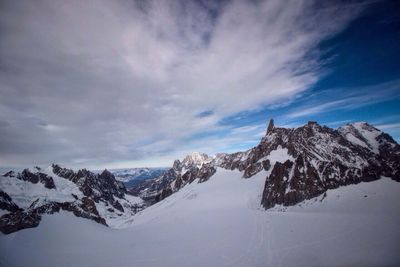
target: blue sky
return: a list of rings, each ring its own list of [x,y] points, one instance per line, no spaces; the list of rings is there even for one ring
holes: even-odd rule
[[[373,1],[368,4],[358,17],[353,21],[340,33],[319,43],[318,48],[321,52],[321,60],[327,62],[322,65],[326,73],[317,82],[294,99],[276,107],[265,106],[256,111],[239,113],[221,120],[219,124],[235,128],[258,124],[260,129],[265,129],[268,118],[274,118],[276,123],[285,127],[294,127],[302,125],[311,120],[335,128],[344,124],[359,121],[366,121],[388,133],[399,142],[400,137],[400,4],[396,1]],[[232,150],[242,148],[233,145]]]
[[[275,124],[285,127],[297,127],[311,120],[333,127],[356,121],[367,121],[400,141],[400,1],[239,1],[216,1],[210,0],[182,1],[96,1],[95,6],[87,2],[72,0],[59,4],[49,0],[40,0],[33,2],[5,1],[0,10],[0,166],[46,165],[56,162],[70,167],[109,168],[155,166],[170,166],[174,160],[194,151],[212,154],[245,150],[257,144],[264,134],[269,118],[275,118]]]

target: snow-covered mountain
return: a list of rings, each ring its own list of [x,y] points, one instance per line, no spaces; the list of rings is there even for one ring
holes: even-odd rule
[[[105,170],[99,174],[83,169],[76,172],[55,164],[45,169],[36,167],[32,170],[26,169],[18,173],[10,171],[3,175],[0,180],[0,208],[3,215],[0,219],[0,231],[7,234],[26,228],[36,227],[40,222],[43,214],[52,214],[56,212],[65,211],[72,213],[76,216],[93,220],[101,224],[113,227],[120,227],[122,222],[128,220],[137,212],[143,209],[143,201],[139,198],[128,195],[123,183],[117,181],[109,171]]]
[[[263,170],[267,171],[261,205],[267,209],[279,204],[289,206],[320,195],[331,189],[341,186],[379,179],[382,176],[390,177],[396,181],[400,181],[400,146],[387,134],[366,123],[355,123],[346,125],[335,130],[311,121],[304,126],[293,129],[275,127],[272,119],[265,135],[257,146],[244,152],[239,152],[231,154],[221,153],[213,157],[198,153],[185,157],[182,162],[177,159],[174,163],[173,168],[163,177],[150,181],[144,186],[132,189],[136,195],[152,199],[155,202],[162,200],[195,180],[199,183],[205,182],[215,174],[218,167],[230,170],[237,170],[243,173],[243,178],[249,178]]]
[[[108,170],[115,176],[116,180],[123,182],[126,188],[129,189],[142,182],[146,180],[156,178],[160,176],[165,173],[168,169],[169,168],[126,168],[122,169],[114,169]]]

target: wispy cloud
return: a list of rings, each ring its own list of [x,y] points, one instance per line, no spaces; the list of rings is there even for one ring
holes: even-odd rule
[[[318,43],[342,30],[360,12],[360,7],[326,4],[318,5],[313,1],[226,1],[95,1],[43,1],[4,1],[0,10],[0,155],[2,164],[45,164],[53,161],[83,165],[138,161],[143,162],[144,158],[171,158],[180,153],[196,146],[187,141],[189,137],[216,127],[222,118],[246,110],[253,110],[266,105],[278,105],[310,87],[322,74],[317,47]],[[215,152],[217,140],[203,142],[205,151]],[[233,139],[218,139],[228,145]],[[246,129],[233,130],[244,133]]]
[[[338,88],[335,90],[325,91],[316,97],[320,102],[327,101],[324,103],[320,103],[312,105],[308,104],[300,106],[283,116],[290,119],[330,112],[336,110],[349,110],[394,99],[396,98],[400,98],[400,80],[396,80],[394,81],[388,82],[371,86],[360,87],[360,88],[350,90],[347,88]]]
[[[376,127],[383,130],[396,129],[400,129],[400,123],[392,123],[388,124],[380,124],[376,125]]]

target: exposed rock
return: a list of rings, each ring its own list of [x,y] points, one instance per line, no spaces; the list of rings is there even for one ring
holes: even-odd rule
[[[177,173],[180,171],[177,171],[173,168],[171,168],[161,176],[157,178],[146,180],[140,183],[129,190],[129,193],[135,196],[141,197],[143,199],[149,204],[152,204],[159,201],[160,197],[159,195],[161,191],[167,188],[171,187],[171,183],[177,179]],[[180,161],[174,161],[180,163]]]
[[[0,219],[0,231],[5,234],[8,234],[22,229],[31,228],[38,226],[41,220],[41,214],[52,214],[60,211],[61,210],[72,212],[75,216],[93,220],[99,223],[107,226],[105,219],[101,218],[97,210],[94,201],[87,197],[83,197],[81,201],[69,202],[48,202],[42,205],[37,206],[38,199],[32,203],[28,209],[24,211],[20,210],[7,214],[3,215]]]
[[[24,169],[23,171],[16,176],[16,178],[36,184],[39,182],[45,185],[46,188],[50,189],[54,189],[55,187],[54,181],[52,177],[47,175],[47,174],[40,172],[33,173],[28,169]],[[15,177],[13,176],[7,176],[10,177]],[[5,175],[5,176],[10,173],[10,172]]]
[[[1,190],[0,191],[0,209],[6,210],[12,212],[20,211],[21,210],[18,206],[18,205],[13,202],[11,197],[5,192]]]
[[[262,205],[267,209],[277,204],[288,205],[294,205],[306,199],[312,198],[324,193],[329,189],[336,188],[340,186],[378,179],[382,176],[388,176],[395,180],[399,177],[400,147],[391,137],[366,123],[360,123],[350,124],[335,130],[320,125],[315,122],[308,122],[307,124],[296,129],[274,128],[268,132],[258,147],[262,148],[255,158],[263,157],[271,152],[271,147],[277,146],[288,149],[288,153],[294,158],[294,162],[276,163],[271,173],[266,180],[262,201]]]
[[[216,168],[210,163],[205,163],[200,169],[197,174],[199,181],[199,183],[201,183],[206,181],[210,179],[210,177],[216,173]]]
[[[22,229],[31,228],[38,226],[41,219],[41,216],[34,211],[25,212],[23,211],[17,211],[15,212],[3,215],[0,219],[0,231],[4,234],[9,234],[17,231]]]
[[[250,164],[249,167],[248,165],[244,171],[243,177],[246,178],[248,178],[256,174],[262,170],[263,168],[263,164],[261,162],[257,162],[257,163]]]
[[[112,204],[113,207],[122,212],[124,212],[124,209],[118,200],[116,201]]]
[[[101,174],[96,174],[85,169],[82,169],[76,172],[59,166],[53,163],[52,167],[54,173],[61,177],[69,180],[78,185],[80,189],[86,197],[90,197],[92,199],[96,202],[103,201],[110,203],[113,207],[119,210],[123,211],[121,204],[117,201],[116,201],[114,197],[123,198],[127,191],[125,187],[122,182],[117,181],[112,173],[105,169]]]
[[[271,168],[271,164],[269,159],[264,160],[262,162],[263,168],[266,172],[267,171]]]
[[[270,119],[267,129],[267,134],[271,133],[274,127],[274,120],[272,119]]]
[[[8,172],[3,175],[3,176],[8,177],[15,177],[15,172],[13,171],[8,171]]]

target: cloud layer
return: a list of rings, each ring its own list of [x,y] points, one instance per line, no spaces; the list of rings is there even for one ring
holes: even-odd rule
[[[294,98],[306,90],[325,74],[317,44],[343,29],[359,12],[360,7],[308,1],[299,1],[125,1],[9,1],[2,4],[0,13],[0,165],[47,164],[54,161],[70,165],[97,166],[125,162],[161,165],[195,147],[213,153],[224,147],[220,144],[232,141],[243,142],[243,137],[256,127],[233,132],[229,140],[214,138],[217,142],[197,141],[194,137],[205,132],[221,130],[220,120],[236,113],[284,103]]]

